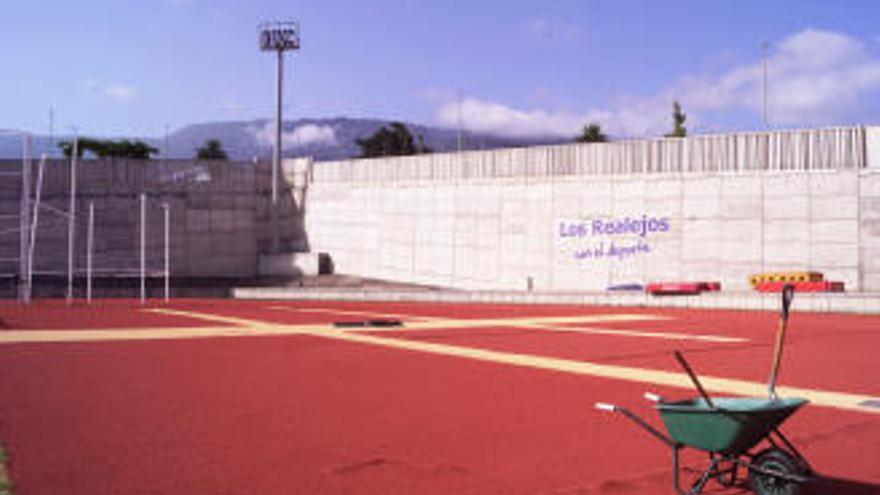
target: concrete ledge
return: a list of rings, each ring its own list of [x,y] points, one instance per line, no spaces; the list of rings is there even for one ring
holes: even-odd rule
[[[780,305],[779,295],[748,292],[735,292],[709,293],[697,296],[654,296],[643,293],[571,293],[492,291],[414,290],[377,290],[326,288],[235,288],[232,296],[237,299],[287,300],[326,300],[490,303],[548,304],[593,305],[706,309],[762,310],[777,311]],[[880,293],[839,294],[835,293],[798,293],[795,298],[793,311],[871,314],[880,314]]]
[[[288,276],[296,278],[306,276],[317,275],[319,272],[319,253],[284,253],[273,255],[260,255],[258,273],[262,276]]]

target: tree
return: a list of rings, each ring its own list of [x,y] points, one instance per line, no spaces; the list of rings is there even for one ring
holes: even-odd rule
[[[132,141],[125,139],[116,141],[110,140],[103,140],[88,138],[80,138],[77,142],[77,153],[78,157],[82,157],[87,150],[100,158],[120,158],[143,159],[150,159],[152,154],[158,153],[159,150],[139,140]],[[70,157],[73,149],[73,143],[69,141],[61,141],[58,145],[65,157]]]
[[[428,154],[433,153],[433,149],[427,146],[425,143],[424,135],[421,133],[419,133],[417,139],[418,137],[417,154]]]
[[[197,160],[228,160],[228,156],[218,139],[208,139],[202,147],[198,148],[196,156]]]
[[[667,137],[684,137],[687,135],[687,131],[684,125],[687,117],[685,113],[683,113],[681,106],[678,101],[674,101],[673,106],[673,124],[674,126],[672,131],[664,136]]]
[[[602,133],[600,125],[596,123],[591,123],[584,126],[581,135],[576,138],[576,142],[583,143],[594,143],[607,142],[608,140],[607,136],[603,133]]]
[[[413,155],[423,153],[429,153],[433,150],[424,146],[423,139],[420,139],[419,146],[415,144],[413,136],[407,127],[403,124],[399,122],[394,122],[390,124],[390,129],[383,126],[370,137],[356,140],[357,145],[361,148],[361,158],[366,158],[386,156],[396,156]]]

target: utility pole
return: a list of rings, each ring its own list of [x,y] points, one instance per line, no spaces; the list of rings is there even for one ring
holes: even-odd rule
[[[54,106],[50,104],[49,111],[49,136],[50,140],[48,153],[51,155],[54,151],[55,147],[54,130]]]
[[[762,44],[762,117],[763,124],[765,128],[769,128],[768,113],[768,71],[767,71],[769,43],[765,41]]]
[[[456,111],[457,109],[457,125],[458,129],[457,142],[458,152],[461,153],[463,146],[463,140],[462,117],[462,111],[461,107],[462,103],[462,95],[460,89],[457,94]]]
[[[164,166],[167,162],[169,149],[169,125],[165,123],[164,128],[164,140],[163,151],[162,158],[163,156],[162,162]]]

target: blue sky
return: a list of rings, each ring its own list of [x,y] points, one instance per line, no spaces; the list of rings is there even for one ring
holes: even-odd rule
[[[83,133],[122,136],[161,136],[167,124],[172,130],[194,122],[271,118],[274,104],[274,57],[258,51],[256,24],[263,19],[290,18],[301,22],[302,49],[287,58],[285,118],[347,116],[401,119],[424,124],[457,126],[504,135],[571,135],[586,121],[595,121],[617,136],[657,135],[669,127],[671,100],[682,100],[692,132],[760,129],[760,43],[769,42],[770,125],[788,127],[880,122],[880,3],[873,1],[631,1],[557,0],[534,1],[352,0],[137,0],[11,1],[0,3],[0,127],[47,132],[50,105],[54,107],[57,133],[76,127]]]

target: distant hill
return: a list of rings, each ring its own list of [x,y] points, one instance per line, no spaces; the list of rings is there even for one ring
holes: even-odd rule
[[[382,126],[390,125],[391,120],[339,118],[302,119],[283,123],[284,156],[312,156],[321,161],[353,158],[359,155],[360,150],[355,140],[370,136]],[[218,139],[232,160],[246,160],[270,157],[274,140],[271,121],[263,119],[251,121],[212,122],[188,125],[168,135],[168,158],[193,158],[196,149],[209,139]],[[465,131],[462,134],[462,149],[488,149],[559,143],[563,141],[544,138],[525,139],[519,138],[507,138]],[[422,135],[427,146],[438,152],[458,150],[459,134],[457,130],[406,123],[414,136]],[[14,136],[0,135],[0,158],[21,157],[21,139]],[[50,141],[48,136],[38,135],[34,137],[34,151],[35,157],[48,150]],[[165,138],[141,138],[161,150],[165,144]],[[55,141],[68,140],[70,136],[57,136]]]

